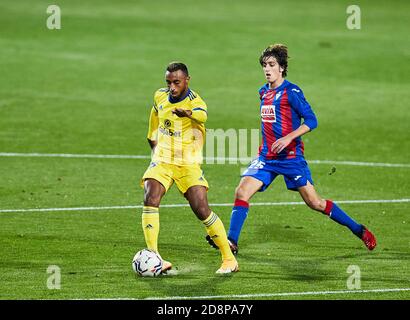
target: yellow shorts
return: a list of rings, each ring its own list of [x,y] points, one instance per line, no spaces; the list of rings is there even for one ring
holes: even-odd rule
[[[190,165],[182,166],[177,166],[177,165],[159,162],[152,162],[148,168],[145,172],[141,180],[141,186],[144,187],[144,183],[145,179],[154,179],[158,181],[165,187],[166,191],[172,186],[174,181],[181,193],[185,193],[190,187],[198,185],[205,186],[208,190],[209,186],[208,183],[204,176],[199,164]]]

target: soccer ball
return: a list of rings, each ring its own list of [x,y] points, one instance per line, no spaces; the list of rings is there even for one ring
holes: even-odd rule
[[[163,263],[161,257],[154,251],[147,249],[143,249],[136,253],[132,261],[132,267],[135,273],[136,273],[140,276],[145,277],[153,277],[158,276],[161,272]]]

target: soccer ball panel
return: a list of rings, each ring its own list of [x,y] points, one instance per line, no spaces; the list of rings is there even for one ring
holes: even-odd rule
[[[147,249],[143,249],[136,253],[132,261],[132,265],[134,272],[143,277],[153,277],[157,276],[161,274],[162,266],[162,260],[159,255],[155,252],[151,250]]]

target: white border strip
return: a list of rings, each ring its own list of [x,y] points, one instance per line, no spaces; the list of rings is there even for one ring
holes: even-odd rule
[[[0,152],[0,157],[40,157],[63,158],[73,158],[106,159],[151,159],[151,155],[111,155],[89,154],[60,154],[50,153],[52,154],[44,153],[14,153]],[[308,160],[308,164],[320,164],[343,165],[357,166],[380,167],[389,167],[410,168],[410,164],[389,163],[367,162],[344,161],[324,160]],[[253,158],[217,157],[204,157],[205,162],[212,162],[224,161],[223,165],[224,164],[231,164],[231,162],[242,163],[250,162]]]
[[[390,289],[380,289],[358,290],[348,290],[326,291],[320,291],[298,292],[276,293],[247,294],[225,295],[197,296],[186,296],[164,297],[150,297],[144,299],[146,300],[177,300],[200,299],[225,299],[252,298],[275,297],[302,296],[315,295],[329,295],[340,294],[363,293],[376,293],[399,292],[410,291],[410,288],[394,288]]]
[[[112,206],[92,207],[88,207],[46,208],[13,209],[0,209],[0,213],[37,212],[44,212],[67,211],[91,211],[110,210],[133,209],[139,209],[143,208],[143,205],[130,205],[128,206]],[[410,198],[406,198],[402,199],[390,199],[368,200],[348,200],[334,201],[341,204],[352,204],[375,203],[406,203],[410,202]],[[276,206],[299,205],[304,205],[304,202],[257,202],[249,204],[252,206]],[[166,204],[159,206],[162,208],[189,207],[189,204]],[[210,203],[209,205],[212,207],[231,207],[234,203]]]
[[[324,291],[293,292],[277,293],[246,294],[222,295],[198,296],[182,296],[160,297],[134,298],[104,298],[90,299],[93,300],[198,300],[221,299],[236,299],[259,298],[286,297],[293,296],[303,296],[326,295],[351,294],[360,293],[380,293],[403,292],[410,291],[410,288],[388,288],[384,289],[379,289],[357,290],[346,290]]]

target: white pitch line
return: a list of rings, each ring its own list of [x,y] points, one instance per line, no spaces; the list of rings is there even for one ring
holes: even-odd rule
[[[250,294],[224,295],[197,296],[186,296],[164,297],[152,297],[144,298],[147,300],[177,300],[200,299],[218,299],[253,298],[273,297],[290,296],[296,296],[319,295],[329,295],[340,294],[363,293],[378,293],[395,292],[410,291],[410,288],[393,288],[391,289],[380,289],[358,290],[348,290],[326,291],[320,291],[298,292],[274,293]]]
[[[151,159],[151,155],[111,155],[89,154],[58,154],[50,153],[52,154],[46,153],[12,153],[0,152],[0,157],[40,157],[63,158],[96,158],[123,159]]]
[[[40,157],[63,158],[78,158],[101,159],[151,159],[151,155],[112,155],[90,154],[78,154],[34,153],[16,153],[0,152],[0,157]],[[345,161],[323,160],[308,160],[309,164],[319,164],[342,165],[358,166],[379,167],[387,167],[410,168],[410,164],[390,163],[366,162]],[[220,162],[223,164],[236,164],[240,163],[243,164],[249,162],[255,158],[229,157],[204,157],[205,164],[214,164]]]
[[[331,164],[344,165],[359,166],[380,167],[398,167],[409,168],[410,164],[387,163],[368,162],[364,162],[344,161],[322,160],[307,160],[309,164]]]
[[[234,299],[261,298],[280,297],[299,296],[326,295],[349,294],[372,293],[378,293],[401,292],[410,291],[410,288],[388,288],[384,289],[379,289],[357,290],[346,290],[324,291],[291,292],[277,293],[246,294],[220,295],[198,296],[182,296],[160,297],[148,297],[143,299],[133,298],[100,298],[94,300],[191,300],[189,299],[198,300],[221,299]]]
[[[0,213],[37,212],[44,212],[67,211],[92,211],[109,210],[132,209],[139,209],[143,208],[143,205],[130,205],[126,206],[112,206],[90,207],[84,207],[50,208],[39,208],[17,209],[0,209]],[[357,200],[345,200],[335,201],[336,203],[345,204],[351,204],[374,203],[405,203],[410,202],[410,198],[406,198],[402,199],[391,199]],[[304,202],[257,202],[249,204],[252,206],[276,206],[299,205],[304,205]],[[189,207],[189,204],[166,204],[159,206],[163,208]],[[230,207],[234,204],[230,203],[210,203],[209,205],[212,207]]]

